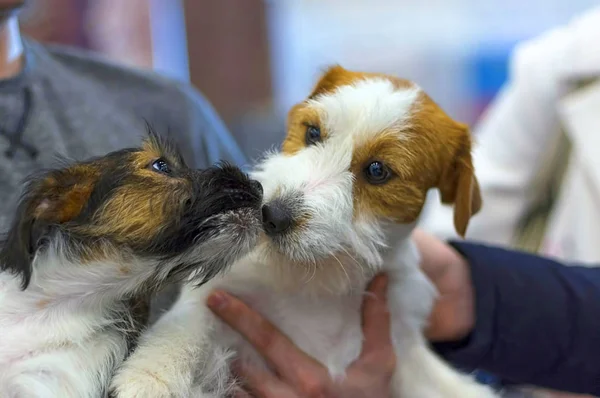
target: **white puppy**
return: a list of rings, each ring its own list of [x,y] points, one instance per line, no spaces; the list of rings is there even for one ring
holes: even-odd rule
[[[2,243],[0,257],[0,398],[99,398],[104,396],[116,368],[124,359],[135,334],[143,325],[135,321],[130,299],[153,292],[164,284],[193,276],[207,279],[219,273],[254,246],[261,230],[260,213],[262,194],[260,184],[250,180],[237,167],[227,166],[198,171],[188,169],[173,146],[161,141],[157,135],[152,134],[142,147],[121,150],[101,157],[43,173],[27,185],[12,227]]]
[[[481,201],[471,161],[471,137],[466,127],[452,120],[424,93],[413,83],[385,75],[353,72],[334,66],[321,79],[308,99],[294,107],[289,113],[288,132],[281,153],[270,154],[257,168],[254,175],[264,186],[263,223],[266,235],[250,256],[235,264],[230,272],[198,289],[191,286],[185,289],[178,303],[142,338],[139,346],[114,379],[113,386],[119,397],[225,397],[234,390],[236,381],[229,375],[228,360],[234,355],[254,366],[267,366],[250,345],[212,315],[205,305],[206,295],[215,288],[222,288],[240,297],[270,319],[303,350],[325,365],[334,377],[343,377],[345,370],[359,355],[363,338],[360,321],[360,309],[366,283],[377,271],[386,270],[391,277],[388,298],[393,321],[392,333],[399,364],[393,382],[394,398],[489,398],[497,396],[491,389],[454,370],[430,351],[422,334],[436,292],[419,267],[418,254],[410,239],[410,234],[420,214],[429,188],[439,188],[444,202],[454,203],[456,231],[464,235],[470,217],[480,209]]]

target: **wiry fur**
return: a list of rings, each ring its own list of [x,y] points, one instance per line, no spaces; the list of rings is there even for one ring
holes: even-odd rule
[[[457,209],[457,229],[464,229],[469,218],[478,208],[478,194],[470,166],[470,144],[468,131],[448,118],[414,85],[387,77],[349,72],[334,67],[323,78],[310,99],[292,109],[283,152],[270,154],[256,168],[254,175],[263,185],[265,204],[285,209],[292,222],[287,230],[269,233],[248,256],[235,264],[229,272],[198,289],[188,286],[171,311],[143,336],[137,349],[119,371],[112,384],[118,398],[151,397],[227,397],[237,386],[228,371],[228,360],[234,355],[254,366],[267,366],[250,345],[216,318],[205,306],[205,300],[211,289],[222,288],[241,298],[267,317],[304,351],[325,365],[334,378],[343,378],[347,367],[359,356],[362,343],[360,308],[367,282],[377,271],[385,270],[391,278],[388,296],[392,320],[392,333],[399,364],[393,382],[393,396],[399,398],[492,398],[496,396],[491,389],[454,370],[429,350],[422,332],[435,298],[435,289],[419,268],[419,255],[409,236],[418,219],[428,188],[438,188],[447,192],[445,200],[454,202]],[[388,162],[393,175],[386,184],[368,184],[364,170],[374,159]],[[313,126],[320,126],[323,139],[313,144],[305,136]],[[391,144],[381,148],[377,146],[378,139]]]
[[[7,235],[0,252],[0,395],[6,398],[98,398],[107,394],[110,380],[130,349],[131,338],[144,327],[136,319],[130,300],[152,293],[165,284],[192,278],[195,284],[203,283],[222,271],[254,246],[260,230],[259,209],[262,193],[259,186],[233,166],[224,166],[202,171],[194,171],[187,168],[175,149],[161,143],[157,136],[151,135],[144,148],[123,150],[103,157],[45,172],[31,180],[27,186],[12,228]],[[171,175],[160,175],[149,169],[158,156],[170,159],[172,170]],[[156,222],[151,217],[159,219],[161,228],[146,228]],[[141,192],[152,191],[151,198]],[[153,207],[143,201],[152,199]],[[169,220],[160,219],[166,213]],[[153,213],[143,214],[144,208]]]

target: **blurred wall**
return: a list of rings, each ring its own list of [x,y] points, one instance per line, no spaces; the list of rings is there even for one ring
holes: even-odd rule
[[[88,0],[85,18],[86,32],[88,39],[91,48],[102,53],[108,57],[130,66],[153,68],[154,61],[151,18],[150,17],[152,4],[150,0]]]
[[[260,0],[32,0],[21,19],[23,29],[26,34],[42,42],[66,44],[93,50],[115,61],[126,65],[152,69],[181,81],[191,81],[211,102],[241,143],[246,141],[245,132],[237,128],[246,115],[264,107],[271,114],[272,86],[269,36],[265,3]],[[258,137],[261,143],[265,138]]]
[[[24,9],[20,19],[23,32],[28,36],[45,43],[52,43],[69,45],[96,51],[120,63],[133,66],[151,68],[153,64],[153,53],[151,37],[150,10],[152,0],[32,0]]]
[[[221,115],[229,124],[253,107],[269,101],[271,96],[270,56],[265,6],[263,0],[184,0],[191,82],[207,96]]]
[[[487,1],[471,0],[372,0],[367,2],[362,0],[275,0],[267,2],[275,101],[279,108],[276,112],[282,113],[306,94],[323,68],[332,63],[340,63],[350,68],[393,73],[416,81],[453,116],[473,124],[507,77],[507,61],[515,44],[569,21],[572,17],[598,4],[598,0],[491,0]]]
[[[211,101],[247,154],[253,156],[280,142],[283,135],[285,115],[290,106],[304,97],[326,66],[336,62],[350,68],[392,73],[416,81],[453,117],[473,125],[507,79],[509,57],[516,43],[568,22],[571,18],[598,4],[598,0],[427,0],[130,0],[31,0],[32,11],[26,13],[24,30],[38,39],[86,47],[102,53],[121,63],[154,69],[179,80],[189,80]]]
[[[31,0],[21,14],[21,25],[22,29],[25,34],[38,40],[44,42],[68,44],[80,47],[88,47],[87,35],[85,31],[85,22],[86,12],[90,1],[95,0]]]

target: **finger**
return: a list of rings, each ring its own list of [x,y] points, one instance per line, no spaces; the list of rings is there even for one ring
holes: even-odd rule
[[[323,374],[324,370],[323,366],[299,349],[271,323],[240,300],[222,291],[216,291],[209,296],[207,303],[210,309],[226,323],[245,337],[281,377],[296,386],[301,385],[305,375]]]
[[[368,288],[363,304],[363,330],[364,340],[361,356],[362,359],[372,359],[375,355],[379,361],[382,355],[389,356],[393,351],[393,346],[391,336],[391,319],[387,304],[387,295],[388,277],[383,274],[379,274],[373,279]]]
[[[259,398],[293,398],[294,396],[291,390],[279,379],[269,371],[235,362],[233,366],[233,371],[238,377],[246,390],[252,392],[252,396],[248,392],[244,392],[246,396],[240,396],[240,398],[250,397]]]
[[[416,245],[421,257],[421,261],[420,265],[422,270],[433,283],[439,288],[439,285],[447,275],[454,267],[456,263],[462,261],[462,256],[453,248],[450,245],[436,237],[417,228],[412,234],[413,241]]]
[[[420,266],[423,271],[432,281],[436,281],[443,276],[447,268],[445,265],[445,254],[446,252],[443,247],[444,244],[432,235],[423,231],[419,228],[416,228],[412,233],[411,237],[417,248],[420,254],[421,260]]]

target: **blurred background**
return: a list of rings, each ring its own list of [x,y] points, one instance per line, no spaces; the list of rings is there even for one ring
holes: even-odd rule
[[[597,4],[597,0],[369,0],[37,0],[31,2],[22,19],[25,32],[39,41],[74,45],[101,53],[119,63],[153,69],[176,79],[190,81],[210,100],[238,140],[246,154],[252,157],[281,141],[286,111],[292,104],[306,96],[321,71],[329,64],[339,63],[348,68],[392,73],[416,81],[455,118],[473,125],[506,79],[508,57],[515,44],[550,28],[568,22],[572,17]]]

